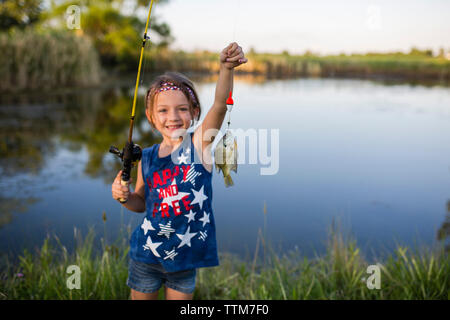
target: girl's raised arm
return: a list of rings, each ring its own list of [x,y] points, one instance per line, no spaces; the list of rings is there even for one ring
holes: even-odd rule
[[[202,153],[214,140],[216,134],[221,127],[227,111],[226,102],[229,93],[233,87],[233,72],[234,68],[248,61],[245,57],[241,47],[236,43],[232,43],[220,53],[220,70],[215,93],[215,99],[213,105],[205,117],[201,125],[196,130],[194,133],[194,142],[197,148],[201,146]]]

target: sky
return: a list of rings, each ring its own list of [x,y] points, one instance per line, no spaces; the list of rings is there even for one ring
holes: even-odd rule
[[[407,52],[414,46],[421,49],[430,48],[437,51],[441,46],[450,51],[450,0],[368,0],[322,0],[308,1],[278,0],[274,1],[262,0],[170,0],[168,4],[154,6],[153,13],[159,20],[168,23],[175,38],[172,48],[188,50],[203,49],[214,51],[219,51],[232,41],[236,41],[247,51],[252,48],[259,52],[280,52],[286,49],[290,54],[303,53],[308,49],[314,53],[325,54],[401,51]]]

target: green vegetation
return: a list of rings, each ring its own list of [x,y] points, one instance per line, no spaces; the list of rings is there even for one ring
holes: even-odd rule
[[[7,30],[14,27],[20,28],[24,28],[33,24],[39,21],[42,10],[42,0],[29,0],[25,1],[9,0],[3,0],[0,4],[0,30]]]
[[[61,86],[89,86],[99,84],[101,75],[101,71],[97,53],[91,44],[89,38],[65,32],[56,31],[14,30],[9,33],[0,33],[0,47],[2,54],[9,58],[0,60],[0,90],[12,90],[46,88],[51,88]]]
[[[116,68],[122,71],[131,70],[136,71],[140,46],[142,39],[146,21],[139,19],[135,14],[131,15],[123,14],[125,4],[123,0],[98,0],[94,1],[80,0],[76,1],[70,0],[60,0],[53,2],[51,6],[42,19],[42,26],[49,27],[49,21],[56,21],[57,28],[67,30],[66,23],[66,11],[69,6],[76,5],[80,8],[80,31],[92,40],[99,55],[103,66],[110,68]],[[167,47],[173,39],[171,36],[169,27],[166,23],[160,22],[154,14],[151,18],[151,36],[156,35],[158,41],[151,39],[152,45],[160,48]],[[132,3],[127,3],[134,6],[134,13],[140,8],[147,12],[150,1],[142,0],[137,0]],[[167,0],[155,1],[155,6],[159,6],[167,2]]]
[[[303,55],[273,54],[257,53],[251,50],[247,55],[249,62],[239,68],[239,72],[261,75],[278,78],[301,77],[367,77],[400,78],[412,80],[423,80],[432,79],[446,82],[450,81],[450,61],[440,56],[434,57],[417,50],[413,48],[409,54],[399,53],[377,53],[329,56],[321,56],[307,53]],[[170,57],[174,68],[179,66],[179,60],[188,61],[188,65],[196,71],[214,71],[218,70],[217,54],[207,52],[188,54],[182,52],[164,56]]]
[[[127,1],[119,0],[57,0],[49,2],[49,6],[44,8],[42,0],[24,1],[7,1],[0,3],[0,48],[4,56],[9,57],[0,61],[0,91],[62,87],[93,86],[109,78],[113,72],[136,72],[145,19],[136,15],[138,9],[148,9],[148,1],[144,0]],[[338,77],[391,78],[417,81],[432,80],[447,84],[450,79],[450,60],[445,59],[445,52],[442,48],[436,57],[431,50],[419,50],[413,47],[409,53],[376,53],[328,56],[315,55],[310,52],[300,55],[292,55],[285,51],[279,54],[256,53],[253,49],[248,52],[249,62],[238,69],[240,73],[254,74],[272,78],[308,77]],[[161,72],[172,70],[187,72],[216,73],[219,68],[218,52],[223,48],[217,48],[217,52],[187,52],[171,50],[170,45],[173,41],[170,26],[153,14],[151,21],[150,36],[145,54],[144,66],[145,72]],[[70,30],[67,25],[69,17],[67,9],[74,5],[78,7],[80,15],[80,29]],[[159,0],[154,5],[160,6],[169,0]],[[133,6],[132,10],[125,10],[129,4]],[[101,68],[108,70],[105,74],[100,73]]]
[[[261,249],[264,253],[263,258],[259,258],[257,245],[254,260],[248,262],[231,255],[221,255],[221,266],[213,268],[199,269],[197,283],[194,299],[450,299],[450,258],[441,246],[414,250],[399,246],[393,254],[379,264],[381,270],[380,289],[369,289],[363,278],[368,278],[367,268],[371,263],[365,260],[355,242],[351,240],[345,240],[341,233],[335,229],[331,232],[327,251],[324,255],[310,260],[297,251],[281,256],[276,255],[265,242],[261,232],[257,242],[262,244]],[[0,294],[1,299],[128,299],[130,290],[126,285],[128,258],[128,236],[122,236],[113,244],[109,245],[101,238],[100,250],[95,250],[96,242],[92,229],[84,239],[79,232],[75,231],[76,249],[71,255],[55,236],[56,245],[52,246],[48,237],[41,248],[33,255],[27,251],[19,258],[20,262],[15,266],[9,265],[0,274],[1,283]],[[76,265],[80,267],[81,273],[80,289],[67,290],[66,283],[69,276],[66,271],[69,265]]]
[[[61,87],[81,87],[97,85],[108,76],[101,72],[101,67],[123,71],[136,70],[139,49],[145,22],[135,16],[135,12],[140,8],[148,8],[148,1],[140,0],[125,4],[123,0],[100,0],[96,1],[82,0],[56,0],[48,3],[49,7],[45,8],[42,0],[24,1],[7,1],[0,3],[0,48],[3,56],[8,58],[0,60],[0,91],[18,91],[28,89],[45,89]],[[167,47],[173,39],[168,25],[153,16],[151,25],[152,47],[159,49]],[[72,30],[67,26],[75,20],[71,10],[67,11],[70,6],[76,6],[79,10],[79,26]],[[123,7],[128,4],[134,5],[133,15],[123,15]],[[168,0],[157,0],[157,6]]]

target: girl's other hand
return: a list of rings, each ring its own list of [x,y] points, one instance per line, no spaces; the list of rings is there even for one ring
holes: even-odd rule
[[[122,186],[121,181],[122,169],[117,175],[112,185],[112,198],[116,200],[123,199],[127,200],[128,198],[130,193],[129,189],[129,185],[132,181],[131,177],[130,180],[127,186]]]
[[[249,59],[246,59],[243,51],[241,47],[235,42],[228,44],[228,46],[224,49],[223,49],[220,55],[220,61],[223,66],[230,70],[242,64],[246,63]]]

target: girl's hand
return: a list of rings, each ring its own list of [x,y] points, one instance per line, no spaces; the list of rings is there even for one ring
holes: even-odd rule
[[[230,44],[224,49],[223,49],[220,55],[220,59],[221,65],[230,70],[242,64],[246,63],[249,60],[245,58],[244,53],[241,47],[235,42],[234,42]]]
[[[123,199],[127,200],[129,196],[130,193],[129,188],[129,184],[126,186],[121,185],[121,181],[122,169],[117,175],[112,185],[112,198],[116,200]],[[129,182],[131,184],[132,180],[131,177]]]

